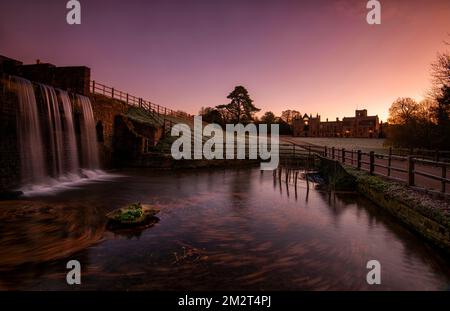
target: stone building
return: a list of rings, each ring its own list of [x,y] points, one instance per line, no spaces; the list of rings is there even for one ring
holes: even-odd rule
[[[343,137],[366,138],[379,138],[381,131],[381,124],[377,115],[375,116],[368,116],[366,108],[361,110],[355,110],[355,117],[344,117],[342,121],[338,118],[334,121],[321,121],[321,117],[317,114],[314,118],[312,115],[303,115],[303,117],[298,118],[293,121],[293,135],[303,137]]]

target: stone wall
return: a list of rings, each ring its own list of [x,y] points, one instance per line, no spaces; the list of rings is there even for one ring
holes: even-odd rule
[[[345,167],[346,171],[356,179],[357,185],[357,190],[376,204],[393,215],[409,228],[443,250],[450,254],[450,212],[449,214],[450,203],[416,191],[402,184],[384,179],[378,176],[369,175],[367,172],[359,171],[350,167]]]
[[[99,142],[100,148],[100,156],[102,160],[103,167],[112,167],[113,165],[114,130],[115,120],[116,116],[124,114],[128,111],[129,107],[126,103],[118,100],[111,99],[101,95],[93,95],[90,97],[94,115],[97,126],[97,130],[102,132],[96,136],[102,136],[103,140]]]
[[[54,87],[63,89],[67,91],[84,95],[89,95],[90,73],[90,68],[82,66],[64,67],[57,67],[51,64],[33,64],[29,65],[22,65],[17,68],[18,73],[17,74],[29,80],[53,86]]]
[[[6,91],[5,79],[0,81],[0,161],[0,193],[17,187],[20,179],[20,166],[18,146],[17,142],[16,119],[17,99],[14,94]]]

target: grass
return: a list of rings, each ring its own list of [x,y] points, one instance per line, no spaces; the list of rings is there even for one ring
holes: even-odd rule
[[[131,204],[122,210],[121,213],[115,216],[115,220],[120,221],[134,221],[139,218],[142,217],[143,213],[142,207],[140,203],[135,203]]]

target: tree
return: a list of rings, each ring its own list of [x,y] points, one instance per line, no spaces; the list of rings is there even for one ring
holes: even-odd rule
[[[261,121],[261,123],[268,124],[272,124],[276,123],[277,119],[273,112],[269,111],[268,111],[262,116]]]
[[[432,97],[436,99],[444,94],[445,87],[450,87],[450,53],[438,53],[437,60],[431,64],[432,88],[431,93]]]
[[[447,150],[450,149],[450,86],[446,85],[442,87],[442,91],[441,95],[437,99],[437,105],[435,109],[435,116],[437,121],[436,138],[436,147]]]
[[[435,100],[437,100],[437,104],[435,108],[436,113],[436,117],[438,125],[448,125],[450,118],[450,84],[448,87],[447,85],[442,87],[442,91],[440,96]]]
[[[389,116],[388,139],[394,146],[414,148],[415,147],[420,147],[429,149],[436,145],[436,138],[435,131],[436,125],[433,110],[435,104],[431,99],[424,100],[419,103],[410,98],[398,98],[391,106],[389,110]]]
[[[435,111],[437,107],[437,105],[436,101],[430,98],[427,98],[423,100],[418,104],[418,112],[419,118],[423,119],[424,121],[429,122],[433,124],[437,123]]]
[[[253,114],[261,110],[253,105],[253,101],[250,97],[246,88],[242,86],[236,86],[234,90],[226,97],[231,100],[229,104],[216,106],[219,109],[223,109],[227,111],[231,116],[231,120],[226,120],[236,123],[244,122],[245,123],[251,122],[253,119]]]
[[[203,121],[207,122],[208,123],[216,123],[222,126],[224,125],[224,119],[222,113],[218,109],[211,107],[202,107],[199,113],[202,117]]]
[[[282,111],[281,118],[283,121],[291,126],[292,125],[292,121],[296,118],[300,116],[301,116],[300,112],[295,110],[284,110],[286,111]]]
[[[398,98],[391,106],[389,109],[389,114],[388,123],[395,125],[404,125],[409,123],[417,117],[419,110],[419,106],[415,100],[411,98]]]
[[[450,54],[446,52],[444,53],[439,53],[435,62],[431,64],[431,69],[432,85],[429,98],[419,103],[410,98],[398,98],[392,105],[389,110],[389,124],[387,132],[388,136],[388,141],[397,146],[420,147],[431,149],[450,149]]]
[[[432,80],[431,97],[435,100],[436,104],[433,110],[437,126],[435,132],[436,147],[446,149],[450,149],[450,139],[449,135],[450,131],[450,55],[447,51],[446,53],[439,53],[436,61],[431,65],[432,73]]]

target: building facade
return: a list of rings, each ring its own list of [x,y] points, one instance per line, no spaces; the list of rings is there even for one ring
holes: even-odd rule
[[[341,121],[337,117],[335,121],[321,121],[321,117],[317,114],[314,118],[312,115],[304,115],[293,120],[293,135],[303,137],[343,137],[366,138],[376,138],[380,137],[381,129],[381,124],[377,115],[375,116],[368,116],[366,108],[362,110],[355,110],[355,117],[344,117]]]

